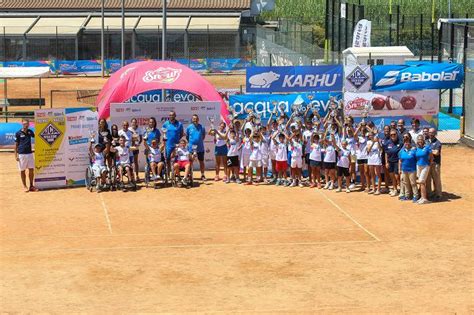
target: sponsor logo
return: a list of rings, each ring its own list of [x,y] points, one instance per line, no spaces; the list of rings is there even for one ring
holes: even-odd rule
[[[67,121],[73,122],[71,121],[77,121],[77,116],[67,116]]]
[[[447,72],[440,72],[431,73],[425,72],[417,73],[403,72],[400,74],[401,71],[388,71],[376,84],[377,87],[396,85],[398,77],[400,83],[411,82],[443,82],[456,81],[457,76],[459,73],[459,71]]]
[[[356,89],[359,89],[368,81],[369,77],[358,65],[346,78]]]
[[[139,108],[134,108],[133,107],[132,112],[141,112],[141,109]]]
[[[181,69],[176,69],[168,67],[164,68],[164,67],[157,68],[159,69],[148,71],[146,72],[144,78],[143,76],[143,81],[146,83],[154,82],[165,83],[169,84],[174,82],[179,78],[182,71]]]
[[[191,107],[191,110],[195,111],[199,110],[199,107]]]
[[[268,72],[266,72],[254,75],[249,78],[249,84],[250,82],[252,88],[269,88],[273,82],[279,80],[280,76],[280,74],[278,74],[272,71]]]
[[[136,68],[137,67],[132,67],[130,68],[129,68],[123,72],[120,76],[120,80],[121,80],[129,74],[129,72],[130,72]]]
[[[340,74],[335,74],[331,75],[327,74],[319,75],[305,74],[307,75],[286,75],[283,81],[283,87],[287,87],[291,88],[298,87],[308,87],[327,86],[329,87],[335,85],[337,78]]]
[[[350,101],[345,104],[345,108],[348,110],[362,110],[364,109],[366,105],[370,104],[370,100],[364,98],[358,97]]]
[[[36,112],[36,117],[45,117],[46,115],[46,113],[42,112],[43,113],[39,112],[37,114]]]
[[[236,102],[231,105],[235,109],[236,114],[240,115],[246,113],[250,109],[264,118],[268,118],[273,111],[275,106],[278,108],[283,104],[285,109],[283,110],[287,113],[291,112],[290,111],[291,105],[297,101],[279,101],[277,105],[272,105],[272,101],[250,101],[248,102]],[[316,100],[312,100],[311,104],[315,109],[320,110],[327,111],[330,105],[330,101]],[[306,110],[306,106],[303,106],[302,110]]]
[[[123,112],[126,110],[123,108],[116,108],[116,112]]]
[[[51,146],[52,146],[57,139],[61,136],[61,133],[59,129],[55,127],[52,123],[49,123],[39,134],[41,138]]]

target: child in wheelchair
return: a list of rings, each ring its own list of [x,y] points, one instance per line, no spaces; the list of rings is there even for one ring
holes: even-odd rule
[[[192,183],[192,162],[195,157],[195,155],[188,150],[186,140],[181,139],[177,147],[171,154],[171,160],[175,161],[173,165],[174,177],[179,179],[181,176],[180,172],[184,170],[184,176],[181,183],[185,186],[190,186]]]
[[[157,139],[153,139],[149,146],[146,140],[147,140],[145,135],[144,140],[145,138],[144,144],[146,149],[147,155],[147,163],[148,173],[151,172],[151,176],[150,181],[154,182],[155,187],[157,187],[159,177],[162,172],[165,165],[162,160],[162,156],[164,151],[164,143],[162,143],[160,147]],[[150,174],[145,174],[146,178]]]
[[[102,145],[99,143],[95,143],[94,141],[90,141],[89,149],[89,153],[91,164],[93,178],[96,179],[93,181],[101,180],[97,183],[97,187],[99,190],[106,187],[107,183],[107,169],[105,165],[105,154],[107,149],[102,150]]]
[[[126,137],[122,135],[119,139],[119,146],[110,148],[111,152],[115,152],[117,159],[117,166],[119,175],[117,184],[125,189],[125,183],[123,183],[123,178],[124,176],[128,177],[128,186],[136,187],[134,176],[134,172],[132,171],[130,159],[130,148],[126,146],[126,141],[127,143]]]

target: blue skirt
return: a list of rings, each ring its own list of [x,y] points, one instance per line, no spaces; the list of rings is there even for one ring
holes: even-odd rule
[[[215,150],[214,152],[215,156],[227,156],[228,150],[227,145],[224,145],[220,146],[215,146]]]

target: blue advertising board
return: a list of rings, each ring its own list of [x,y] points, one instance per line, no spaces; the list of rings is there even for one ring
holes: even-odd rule
[[[324,65],[322,66],[293,66],[271,67],[251,67],[247,68],[246,77],[246,92],[308,92],[323,91],[327,92],[334,91],[342,91],[343,83],[343,65]]]
[[[0,123],[0,148],[5,149],[7,149],[14,148],[15,144],[15,133],[19,131],[22,127],[22,123],[18,123],[14,122],[16,123]],[[34,131],[34,127],[30,125],[30,129]],[[32,139],[32,144],[34,144],[34,139]]]
[[[319,92],[317,93],[280,94],[255,94],[231,95],[229,99],[229,105],[234,109],[235,113],[239,114],[238,118],[243,120],[246,116],[246,110],[251,109],[256,113],[260,115],[263,122],[269,121],[268,120],[275,107],[280,108],[282,103],[285,107],[285,113],[290,116],[291,112],[291,106],[294,104],[303,104],[302,108],[306,109],[306,106],[311,103],[314,108],[318,108],[318,112],[322,116],[327,114],[330,103],[330,97],[334,97],[337,101],[342,98],[342,92],[336,92],[332,93],[326,92]],[[312,100],[308,96],[312,96]]]
[[[462,64],[454,63],[423,63],[419,64],[399,65],[392,65],[376,66],[372,67],[373,75],[372,91],[378,91],[412,90],[435,89],[448,89],[457,88],[462,85],[464,77],[464,70]]]

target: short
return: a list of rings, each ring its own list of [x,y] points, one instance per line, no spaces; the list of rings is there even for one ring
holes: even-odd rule
[[[132,164],[128,163],[122,163],[118,164],[118,167],[125,171],[127,169],[125,168],[130,168],[130,165]]]
[[[336,168],[336,162],[324,162],[324,168],[327,169],[331,170]]]
[[[276,155],[274,150],[270,150],[269,153],[269,157],[272,161],[276,159]]]
[[[188,164],[189,166],[190,162],[191,161],[176,161],[176,165],[177,163],[180,169],[185,169]]]
[[[269,157],[268,155],[264,155],[262,158],[261,163],[262,161],[262,167],[268,167],[269,163]]]
[[[350,173],[349,172],[349,168],[342,167],[338,166],[337,169],[337,175],[338,177],[342,177],[343,176],[348,177]]]
[[[24,171],[27,169],[34,169],[34,157],[33,153],[29,153],[31,154],[20,154],[18,155],[19,159],[18,163],[18,167],[20,171]]]
[[[322,163],[321,161],[310,160],[310,164],[309,162],[310,167],[321,167]]]
[[[310,164],[310,154],[308,153],[303,157],[305,157],[304,162],[305,160],[305,164],[309,166]]]
[[[253,168],[262,167],[262,161],[260,160],[250,160],[248,167],[251,168]]]
[[[276,161],[276,167],[275,167],[277,172],[285,172],[287,170],[288,166],[288,165],[287,161]]]
[[[102,174],[106,172],[107,172],[107,170],[105,166],[93,165],[92,168],[94,175],[94,177],[101,177]]]
[[[215,156],[227,156],[228,150],[227,145],[224,145],[220,146],[215,146],[215,148],[214,152]]]
[[[197,155],[198,161],[204,161],[204,156],[205,152],[197,152]]]
[[[397,162],[389,162],[388,167],[388,168],[389,173],[394,173],[398,174],[399,172],[399,163]]]
[[[357,162],[357,158],[356,155],[352,154],[350,156],[350,162],[352,163],[356,163]]]
[[[366,164],[368,163],[368,159],[357,159],[357,164],[360,165]]]
[[[237,156],[228,156],[227,159],[227,166],[230,167],[238,167],[240,166],[239,161],[239,157]]]
[[[427,179],[429,174],[430,166],[423,166],[417,165],[417,172],[418,182],[423,183],[425,183]]]
[[[302,163],[303,165],[302,161],[303,162],[301,157],[299,158],[292,158],[291,163],[291,168],[302,168]]]
[[[243,168],[248,166],[250,162],[250,155],[242,155],[240,161],[240,167]]]

